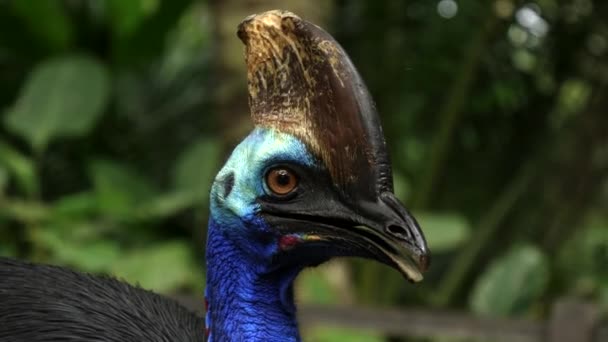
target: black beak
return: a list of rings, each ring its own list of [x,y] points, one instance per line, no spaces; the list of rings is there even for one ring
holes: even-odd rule
[[[308,236],[309,240],[302,243],[288,253],[297,255],[302,252],[310,260],[315,253],[320,256],[319,262],[335,256],[358,256],[374,259],[396,268],[409,280],[413,282],[421,281],[430,263],[430,253],[420,226],[415,219],[390,191],[379,195],[376,202],[360,201],[349,206],[348,201],[338,200],[326,193],[315,199],[311,198],[289,203],[262,202],[262,211],[267,221],[271,222],[272,226],[279,227],[281,235],[294,233]]]
[[[420,226],[416,220],[390,191],[380,194],[378,203],[363,203],[360,222],[352,227],[354,233],[374,246],[373,250],[373,257],[394,267],[410,280],[414,282],[423,280],[422,274],[428,269],[430,262],[430,253]]]

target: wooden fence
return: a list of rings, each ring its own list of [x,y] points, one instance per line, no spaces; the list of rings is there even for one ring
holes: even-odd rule
[[[545,321],[538,321],[514,319],[483,318],[460,312],[436,311],[425,309],[411,309],[395,310],[354,307],[299,306],[300,323],[304,329],[316,326],[328,326],[362,330],[394,336],[423,337],[452,337],[485,341],[538,342],[608,342],[608,325],[601,324],[597,306],[571,299],[564,299],[555,303],[549,319]],[[203,313],[202,300],[185,297],[173,297],[185,306],[201,314]]]

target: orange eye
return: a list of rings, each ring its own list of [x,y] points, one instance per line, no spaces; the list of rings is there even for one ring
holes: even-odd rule
[[[286,195],[293,191],[297,187],[298,183],[298,179],[296,175],[292,170],[282,167],[272,168],[267,174],[266,177],[266,184],[269,189],[273,194],[281,196]]]

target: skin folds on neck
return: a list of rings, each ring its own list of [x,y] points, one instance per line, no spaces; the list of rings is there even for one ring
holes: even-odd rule
[[[208,306],[207,319],[210,336],[210,341],[300,341],[295,314],[292,286],[293,280],[300,269],[284,269],[267,273],[268,268],[259,264],[259,259],[254,260],[232,240],[226,237],[223,230],[212,217],[210,221],[207,248],[207,283],[206,294]]]

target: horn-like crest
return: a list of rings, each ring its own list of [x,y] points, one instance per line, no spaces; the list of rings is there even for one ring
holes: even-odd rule
[[[356,193],[369,195],[375,198],[379,193],[392,190],[392,173],[383,133],[375,107],[366,87],[354,66],[342,48],[327,32],[289,12],[276,10],[248,17],[239,26],[238,35],[245,45],[248,74],[249,103],[254,124],[292,134],[300,138],[327,167],[334,182],[347,192],[351,192],[351,186],[356,184]]]

